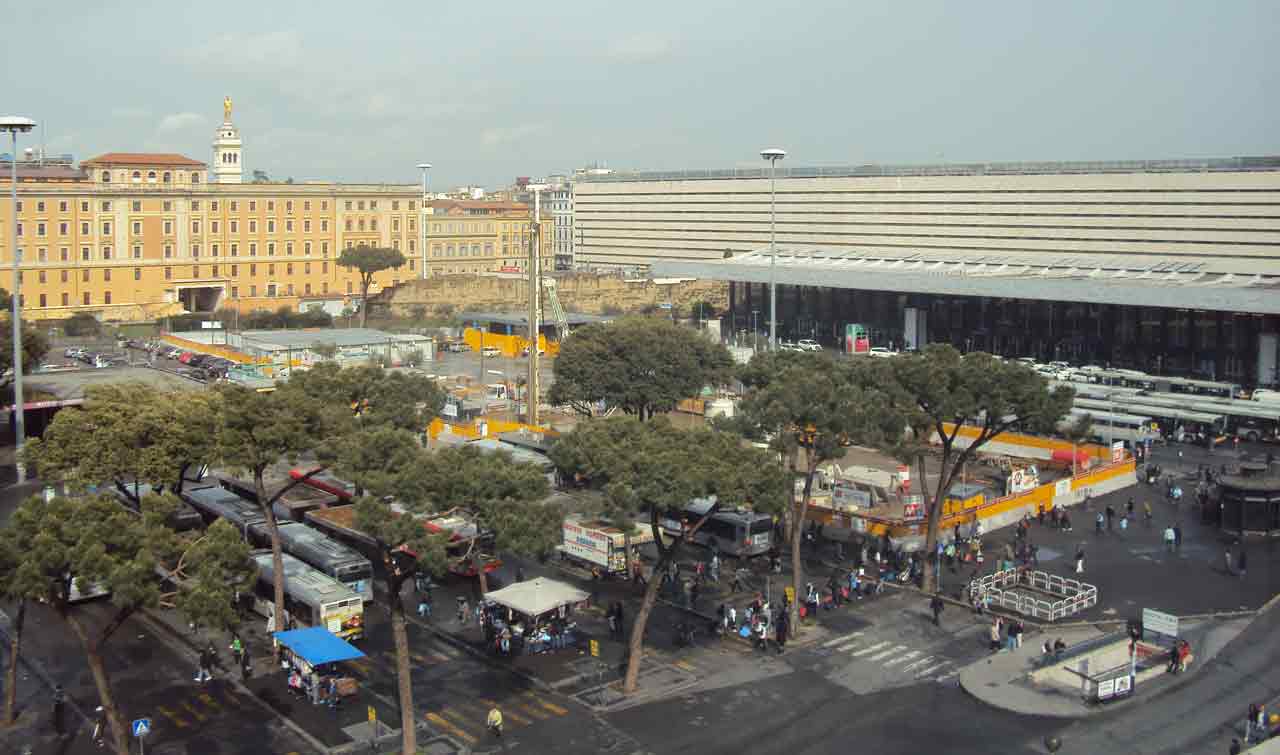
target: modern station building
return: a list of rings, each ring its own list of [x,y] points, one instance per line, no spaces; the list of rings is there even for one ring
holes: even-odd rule
[[[916,347],[936,340],[1008,356],[1132,367],[1155,373],[1197,375],[1249,385],[1275,385],[1278,335],[1280,331],[1280,156],[1197,160],[779,168],[772,195],[769,168],[580,176],[574,189],[578,263],[594,265],[648,265],[655,275],[728,281],[731,290],[729,320],[734,331],[768,330],[768,282],[777,281],[778,337],[842,345],[849,325],[863,325],[875,346]],[[775,255],[770,253],[771,226],[776,228]]]

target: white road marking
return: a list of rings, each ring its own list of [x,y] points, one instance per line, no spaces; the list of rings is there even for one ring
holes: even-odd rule
[[[913,669],[927,664],[935,658],[935,656],[929,655],[910,664],[902,669],[905,671],[909,671]]]
[[[909,660],[921,654],[921,651],[912,651],[899,657],[886,662],[882,665],[885,667],[891,667],[895,665]]]
[[[891,649],[885,650],[869,657],[867,660],[872,661],[878,661],[907,649],[908,646],[904,645],[899,645]]]
[[[843,643],[861,636],[864,632],[855,632],[848,635],[838,637],[823,643],[822,647],[831,647],[835,645]]]
[[[939,669],[950,664],[950,661],[944,661],[933,666],[923,669],[916,674],[916,678],[922,678],[927,676],[938,669]]]
[[[883,648],[891,643],[888,641],[884,641],[858,651],[852,654],[855,657],[857,657],[871,653]]]

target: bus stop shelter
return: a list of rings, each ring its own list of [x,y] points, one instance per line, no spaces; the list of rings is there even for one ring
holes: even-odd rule
[[[540,577],[532,580],[512,584],[499,590],[493,591],[485,594],[485,599],[508,608],[514,612],[531,618],[535,618],[587,600],[589,596],[586,592],[566,583]]]

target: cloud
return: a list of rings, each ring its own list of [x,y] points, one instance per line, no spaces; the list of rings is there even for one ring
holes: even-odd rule
[[[481,143],[487,146],[495,146],[515,142],[541,131],[546,124],[530,123],[507,127],[497,127],[485,129],[481,132]]]
[[[654,60],[668,56],[673,50],[672,40],[666,37],[654,34],[642,33],[619,38],[612,42],[607,50],[608,56],[619,59],[643,61]]]
[[[205,117],[197,113],[191,112],[182,112],[180,113],[168,114],[161,119],[157,127],[157,132],[163,134],[184,130],[205,123]]]
[[[260,72],[265,67],[272,69],[295,67],[303,60],[301,34],[293,30],[276,30],[257,33],[230,33],[211,38],[191,51],[187,57],[189,61],[202,66],[210,66],[221,70],[252,71]]]

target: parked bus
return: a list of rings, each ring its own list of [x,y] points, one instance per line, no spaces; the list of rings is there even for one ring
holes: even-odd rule
[[[720,554],[743,558],[766,554],[772,546],[773,530],[773,521],[770,515],[739,508],[722,508],[715,513],[689,538],[690,542],[717,549]],[[695,499],[685,506],[679,519],[664,517],[660,523],[664,534],[678,538],[684,531],[684,527],[696,524],[716,502],[716,497]]]
[[[502,562],[492,556],[493,532],[478,532],[474,522],[461,514],[453,512],[430,517],[419,517],[423,527],[432,533],[447,534],[449,539],[445,545],[449,571],[457,576],[475,577],[481,567],[488,574],[500,567]],[[328,536],[348,545],[371,559],[382,559],[382,545],[372,536],[359,529],[355,522],[355,505],[344,505],[310,511],[306,514],[307,523]],[[396,511],[396,505],[392,504],[393,513],[404,516],[403,509]]]
[[[324,627],[330,632],[347,640],[360,639],[363,635],[363,601],[360,596],[338,581],[322,573],[285,552],[283,558],[285,611],[288,618],[301,625]],[[252,610],[267,618],[274,613],[273,560],[270,550],[260,550],[252,552],[251,557],[258,569]]]
[[[186,531],[200,528],[204,524],[201,515],[185,502],[180,501],[166,518],[166,524],[177,532]],[[152,486],[144,483],[123,483],[118,486],[112,486],[111,491],[118,502],[129,511],[140,513],[137,504],[128,494],[132,493],[138,501],[154,492]]]
[[[1223,414],[1189,409],[1186,401],[1177,399],[1149,399],[1145,397],[1124,397],[1108,400],[1081,398],[1074,399],[1074,406],[1092,412],[1122,412],[1140,416],[1148,416],[1159,422],[1163,437],[1182,442],[1176,435],[1179,428],[1185,433],[1195,433],[1217,438],[1225,432],[1226,421]]]
[[[1157,440],[1160,436],[1153,417],[1113,412],[1105,412],[1073,407],[1070,412],[1059,424],[1059,428],[1066,428],[1075,422],[1079,416],[1089,414],[1091,421],[1091,439],[1099,442],[1110,443],[1117,440],[1125,442],[1127,446],[1132,447],[1137,444]]]
[[[303,524],[285,521],[277,524],[282,551],[302,560],[310,566],[343,583],[366,600],[372,600],[372,566],[369,560],[355,550],[328,538]],[[216,519],[224,519],[236,527],[249,542],[258,547],[270,547],[271,541],[265,516],[258,505],[218,486],[208,486],[183,492],[183,497],[210,523]]]
[[[304,522],[306,512],[338,504],[341,500],[338,496],[304,484],[297,484],[282,495],[272,507],[279,521],[287,521]],[[253,483],[236,477],[218,477],[219,484],[226,489],[249,501],[256,503],[257,498]],[[273,479],[268,490],[276,490],[281,481]]]

